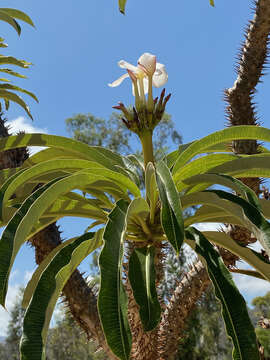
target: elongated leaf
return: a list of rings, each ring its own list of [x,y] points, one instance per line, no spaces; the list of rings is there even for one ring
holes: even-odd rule
[[[267,280],[258,272],[253,270],[239,269],[230,269],[230,272],[236,273],[249,276],[257,278],[263,280]]]
[[[266,177],[270,177],[270,155],[264,153],[262,154],[250,155],[250,156],[239,159],[234,160],[218,166],[212,169],[211,168],[211,172],[218,173],[227,174],[231,175],[235,177],[254,177],[259,176]]]
[[[0,89],[0,98],[4,98],[4,99],[12,101],[16,103],[22,107],[31,119],[33,119],[32,115],[31,114],[28,106],[20,96],[16,95],[16,94],[9,91],[3,90]]]
[[[25,201],[8,224],[2,235],[0,242],[0,294],[0,303],[4,305],[6,294],[6,290],[9,274],[15,258],[21,246],[26,240],[32,228],[38,221],[42,215],[54,202],[60,196],[74,189],[80,189],[87,185],[100,179],[104,179],[102,176],[82,172],[60,179],[56,179],[45,185],[28,198]]]
[[[149,246],[151,247],[138,248],[133,251],[129,261],[129,279],[135,299],[140,308],[140,317],[145,331],[151,331],[157,326],[160,320],[161,310],[156,290],[155,282],[156,278],[155,267],[155,250],[154,246]]]
[[[12,17],[23,21],[34,27],[34,24],[30,17],[25,13],[19,10],[11,8],[0,8],[0,11],[5,13]]]
[[[0,68],[0,72],[3,72],[16,77],[22,78],[26,78],[26,76],[13,71],[14,70],[4,68]]]
[[[170,171],[167,166],[163,162],[159,162],[157,165],[156,179],[159,191],[159,193],[162,205],[161,214],[161,218],[162,226],[167,237],[169,241],[175,250],[178,255],[184,239],[184,225],[181,205],[179,195],[177,191],[171,175]]]
[[[143,241],[141,240],[147,241],[150,235],[150,237],[152,236],[151,232],[146,223],[149,216],[150,209],[148,204],[144,198],[139,197],[132,200],[127,210],[126,217],[126,222],[127,230],[133,232],[137,233],[139,228],[141,229],[144,234],[137,238],[136,240],[138,240]]]
[[[29,68],[30,65],[32,65],[31,63],[24,60],[20,60],[15,58],[15,57],[10,56],[6,56],[0,55],[0,64],[10,64],[18,66],[24,68]]]
[[[210,5],[214,7],[215,6],[214,1],[215,0],[209,0],[210,4]]]
[[[128,360],[131,349],[131,334],[128,323],[127,312],[128,299],[121,279],[122,277],[123,245],[125,235],[126,221],[126,212],[129,205],[121,199],[109,215],[109,219],[105,229],[103,238],[105,243],[100,255],[99,262],[101,274],[101,281],[98,299],[98,305],[99,313],[105,337],[109,346],[116,356],[124,360]]]
[[[155,175],[155,170],[154,165],[150,162],[149,162],[146,169],[145,174],[145,178],[146,198],[147,196],[149,203],[150,201],[150,223],[153,224],[155,219],[156,207],[158,199],[158,195],[157,186]]]
[[[46,189],[52,184],[48,184],[39,189],[29,197],[21,207],[19,212],[16,213],[5,229],[0,240],[0,304],[5,306],[5,301],[7,288],[8,278],[10,273],[11,267],[14,261],[14,256],[17,252],[20,246],[21,245],[17,245],[17,250],[15,243],[16,239],[13,239],[17,236],[18,238],[17,227],[21,222],[24,216],[27,212],[29,208],[33,203],[40,195],[46,191]]]
[[[8,14],[8,13],[2,11],[1,7],[0,9],[0,20],[1,20],[8,23],[9,24],[15,29],[19,36],[21,32],[21,28],[20,26],[14,18],[9,15]]]
[[[221,190],[207,190],[206,192],[214,193],[218,196],[223,199],[229,200],[229,201],[238,205],[241,207],[249,223],[246,227],[249,228],[254,235],[261,244],[270,257],[270,225],[268,221],[264,217],[260,210],[243,199],[233,194],[231,194]]]
[[[211,173],[203,174],[191,177],[185,180],[185,183],[190,185],[193,184],[200,184],[205,183],[209,186],[216,184],[228,187],[236,192],[236,193],[240,194],[253,205],[260,210],[261,206],[255,192],[239,180],[235,178],[228,175]]]
[[[226,163],[239,158],[237,155],[229,154],[211,154],[199,158],[192,161],[181,167],[178,171],[174,173],[173,180],[174,178],[175,183],[184,182],[186,178],[189,178],[195,175],[205,173],[205,172],[224,173],[223,171],[214,170],[218,165]]]
[[[207,239],[213,243],[226,249],[235,254],[248,263],[252,267],[258,271],[264,279],[270,281],[270,264],[265,257],[253,250],[247,247],[243,247],[236,242],[227,234],[221,231],[204,231],[203,234]],[[187,240],[188,245],[190,245],[195,251],[195,244]]]
[[[229,271],[224,264],[221,257],[208,240],[199,231],[194,228],[189,228],[186,232],[186,236],[190,239],[196,241],[196,252],[204,258],[210,278],[214,286],[216,296],[220,301],[222,305],[222,311],[228,335],[232,338],[234,346],[233,354],[233,358],[237,360],[259,360],[260,358],[255,331],[249,317],[245,301],[235,285]]]
[[[8,179],[8,182],[4,184],[2,188],[0,188],[0,205],[2,201],[2,207],[5,207],[8,200],[17,190],[20,186],[38,177],[43,174],[47,174],[56,170],[69,170],[73,169],[74,171],[88,168],[103,167],[95,162],[91,162],[87,160],[71,159],[61,159],[59,160],[50,160],[36,165],[28,169],[24,169],[24,170],[15,174],[12,179]]]
[[[88,146],[88,145],[73,139],[69,139],[64,137],[44,134],[20,134],[16,136],[9,136],[9,137],[0,139],[0,150],[2,151],[14,148],[18,148],[30,146],[40,146],[53,148],[67,151],[67,154],[77,154],[77,158],[82,159],[86,159],[97,162],[107,168],[112,170],[116,170],[111,158],[107,158],[99,148],[94,146]]]
[[[266,141],[270,142],[270,130],[266,128],[256,126],[246,125],[240,126],[234,126],[211,134],[199,140],[194,142],[181,153],[178,158],[174,166],[173,171],[173,175],[181,168],[191,159],[196,155],[204,152],[210,147],[220,143],[229,142],[235,140],[241,140],[250,139]]]
[[[3,90],[12,90],[21,92],[26,94],[33,98],[37,103],[38,101],[38,100],[36,96],[31,92],[27,90],[21,88],[17,86],[10,84],[0,84],[0,89]]]
[[[125,8],[127,0],[118,0],[119,5],[119,9],[122,14],[125,14]]]
[[[70,241],[61,245],[51,254],[44,261],[36,271],[26,289],[24,297],[24,306],[29,304],[24,317],[23,331],[20,348],[22,360],[41,360],[45,352],[44,350],[49,324],[58,298],[65,284],[78,265],[93,251],[102,244],[102,237],[94,235],[96,233],[87,233],[76,239]]]

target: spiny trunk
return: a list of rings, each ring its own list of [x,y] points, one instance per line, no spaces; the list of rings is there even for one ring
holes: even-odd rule
[[[199,260],[189,272],[185,274],[183,278],[178,285],[165,310],[162,316],[161,322],[158,329],[158,336],[159,342],[156,351],[157,356],[156,359],[163,360],[169,360],[174,359],[178,349],[179,340],[182,335],[187,323],[187,319],[193,310],[196,303],[202,294],[209,286],[210,282],[207,271],[201,262]]]
[[[92,290],[87,284],[82,275],[78,270],[75,270],[63,289],[64,300],[67,304],[71,313],[78,324],[85,332],[89,338],[93,338],[103,349],[110,359],[116,359],[109,349],[104,337],[98,315],[97,306],[97,301],[96,296]],[[32,237],[29,241],[35,249],[36,264],[40,264],[45,257],[56,247],[62,242],[59,230],[55,223],[50,225]],[[29,156],[27,148],[19,148],[21,149],[16,149],[0,152],[0,169],[20,167]],[[4,137],[9,136],[8,128],[5,123],[6,121],[2,119],[2,114],[0,114],[0,137]]]
[[[270,27],[270,0],[260,0],[255,3],[255,14],[246,31],[246,39],[239,56],[239,63],[237,71],[238,75],[236,80],[232,88],[225,90],[225,99],[228,103],[227,110],[227,118],[229,122],[229,126],[246,125],[258,125],[253,98],[256,91],[256,86],[260,81],[268,56],[269,51],[268,47]],[[256,241],[255,237],[247,230],[242,227],[230,225],[228,231],[231,237],[240,244],[245,246]],[[240,140],[232,142],[232,149],[235,154],[255,154],[259,152],[257,140]],[[258,178],[241,178],[240,180],[254,190],[257,195],[261,193],[260,185],[262,181]],[[223,250],[221,252],[226,262],[233,266],[238,258],[227,251]]]

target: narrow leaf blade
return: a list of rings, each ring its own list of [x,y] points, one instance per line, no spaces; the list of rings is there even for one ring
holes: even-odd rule
[[[104,246],[101,252],[99,260],[101,275],[100,289],[98,299],[98,305],[99,313],[105,337],[109,346],[116,356],[123,360],[128,360],[131,349],[131,334],[128,322],[127,311],[128,299],[121,279],[122,275],[123,247],[124,236],[126,225],[126,212],[129,205],[124,201],[120,199],[110,214],[103,236],[104,240]]]
[[[229,271],[224,264],[221,257],[210,242],[199,231],[194,228],[189,228],[186,232],[186,237],[196,242],[195,251],[204,258],[210,278],[214,286],[215,292],[222,305],[222,311],[228,335],[232,338],[234,346],[233,355],[233,359],[238,360],[242,359],[249,360],[259,360],[260,358],[255,331],[250,319],[248,313],[245,301],[235,285]]]
[[[140,308],[140,317],[145,331],[151,331],[157,326],[160,320],[161,310],[157,295],[155,283],[156,277],[154,260],[155,258],[155,249],[152,245],[151,247],[138,248],[133,251],[129,261],[129,279],[135,299]]]
[[[162,205],[161,216],[162,225],[165,233],[169,241],[175,250],[178,255],[183,242],[184,238],[184,224],[181,205],[179,196],[171,175],[170,171],[164,162],[160,162],[157,164],[156,179],[157,183],[160,197]]]

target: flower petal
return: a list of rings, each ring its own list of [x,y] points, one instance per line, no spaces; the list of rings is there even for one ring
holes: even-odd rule
[[[118,66],[121,68],[127,69],[131,71],[136,73],[138,70],[139,69],[135,66],[123,60],[122,60],[118,62]]]
[[[148,76],[149,74],[150,76],[154,74],[156,69],[156,56],[149,53],[144,53],[138,60],[138,64],[142,66],[142,68],[146,70]]]
[[[125,78],[129,77],[128,73],[127,73],[123,75],[119,78],[113,82],[108,84],[108,86],[113,87],[119,86],[123,81]]]
[[[158,63],[156,65],[156,70],[153,76],[153,86],[157,87],[157,88],[162,86],[166,83],[168,79],[168,75],[165,68],[165,65]]]
[[[148,79],[146,78],[143,79],[144,90],[144,94],[147,94],[148,92]],[[135,95],[134,86],[132,82],[132,93],[134,97]],[[140,91],[140,87],[138,86],[139,95],[141,96]]]

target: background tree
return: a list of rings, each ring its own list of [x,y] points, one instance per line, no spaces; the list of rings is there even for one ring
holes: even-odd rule
[[[264,348],[264,353],[270,360],[270,292],[269,292],[264,296],[257,297],[252,300],[252,304],[254,308],[252,312],[254,314],[255,320],[257,323],[256,333],[261,344]]]

